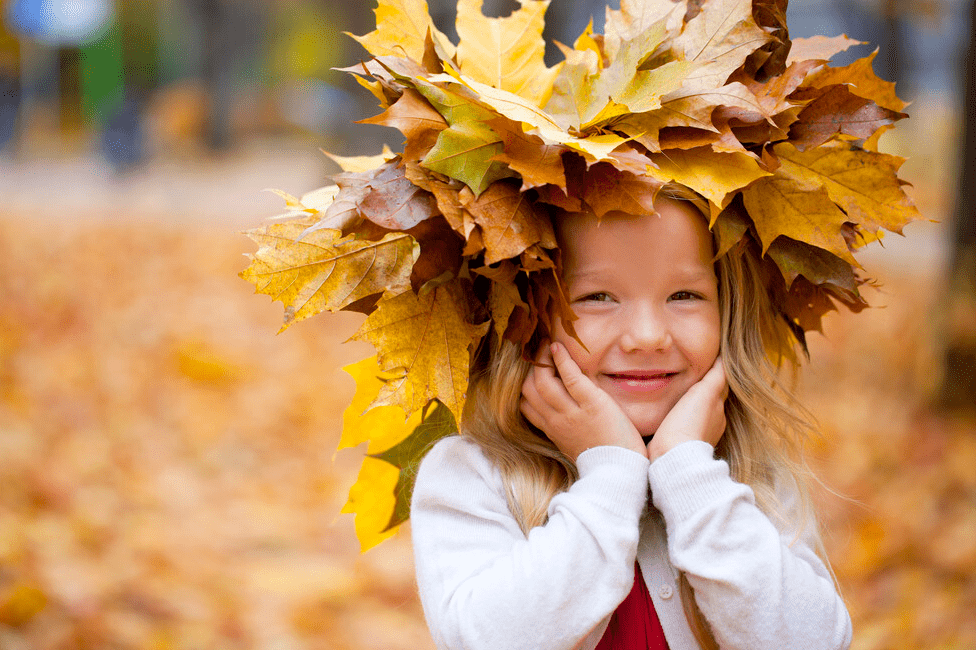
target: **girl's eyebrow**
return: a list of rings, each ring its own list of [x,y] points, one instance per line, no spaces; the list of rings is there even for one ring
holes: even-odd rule
[[[676,269],[676,274],[681,278],[689,281],[706,280],[710,281],[716,278],[714,270],[710,267],[691,267],[683,269]]]

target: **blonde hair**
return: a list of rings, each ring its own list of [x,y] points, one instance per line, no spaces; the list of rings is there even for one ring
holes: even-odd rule
[[[786,323],[777,314],[769,294],[758,247],[746,237],[715,262],[718,279],[722,335],[720,349],[728,381],[729,396],[726,402],[727,429],[716,449],[716,455],[729,463],[732,478],[753,488],[758,507],[783,530],[802,531],[812,512],[807,487],[809,475],[800,452],[802,441],[812,429],[809,417],[780,377],[784,360],[796,359],[795,342]],[[546,522],[548,503],[557,494],[567,489],[578,477],[575,465],[540,431],[531,425],[520,413],[521,388],[532,365],[516,345],[492,335],[488,336],[472,370],[469,396],[460,426],[461,434],[475,440],[500,470],[510,510],[524,533]],[[718,648],[695,602],[691,586],[682,573],[680,587],[689,622],[703,648]],[[800,496],[795,520],[788,520],[777,498],[777,485],[788,482]],[[667,197],[685,199],[689,192],[676,185],[668,188]]]

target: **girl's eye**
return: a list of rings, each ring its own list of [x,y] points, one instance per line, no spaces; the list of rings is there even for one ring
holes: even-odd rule
[[[670,296],[669,300],[675,301],[688,300],[693,300],[699,298],[698,294],[688,291],[680,291],[675,293]]]
[[[612,297],[608,293],[604,292],[596,292],[582,296],[579,300],[582,301],[607,302],[612,301]]]

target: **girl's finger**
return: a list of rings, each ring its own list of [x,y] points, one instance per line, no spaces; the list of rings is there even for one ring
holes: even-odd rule
[[[720,356],[718,356],[712,366],[705,374],[702,378],[701,382],[714,390],[715,394],[721,394],[723,398],[727,397],[728,389],[728,384],[724,369],[724,365]]]
[[[589,380],[582,372],[579,367],[569,354],[565,346],[559,343],[553,343],[550,347],[553,361],[569,397],[579,404],[586,400],[591,395],[586,391],[592,385]]]
[[[536,409],[562,410],[575,405],[556,373],[551,356],[547,353],[539,353],[536,358],[537,365],[531,368],[523,386],[522,395],[531,399]]]
[[[520,403],[520,410],[523,416],[533,425],[542,431],[546,430],[544,419],[536,408],[532,404],[530,399],[523,398]]]

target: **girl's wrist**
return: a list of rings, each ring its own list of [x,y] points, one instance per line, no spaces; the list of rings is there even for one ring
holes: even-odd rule
[[[651,463],[655,462],[658,459],[682,444],[690,442],[708,442],[700,440],[688,439],[676,441],[665,441],[655,445],[655,438],[652,438],[646,448],[647,455]]]

